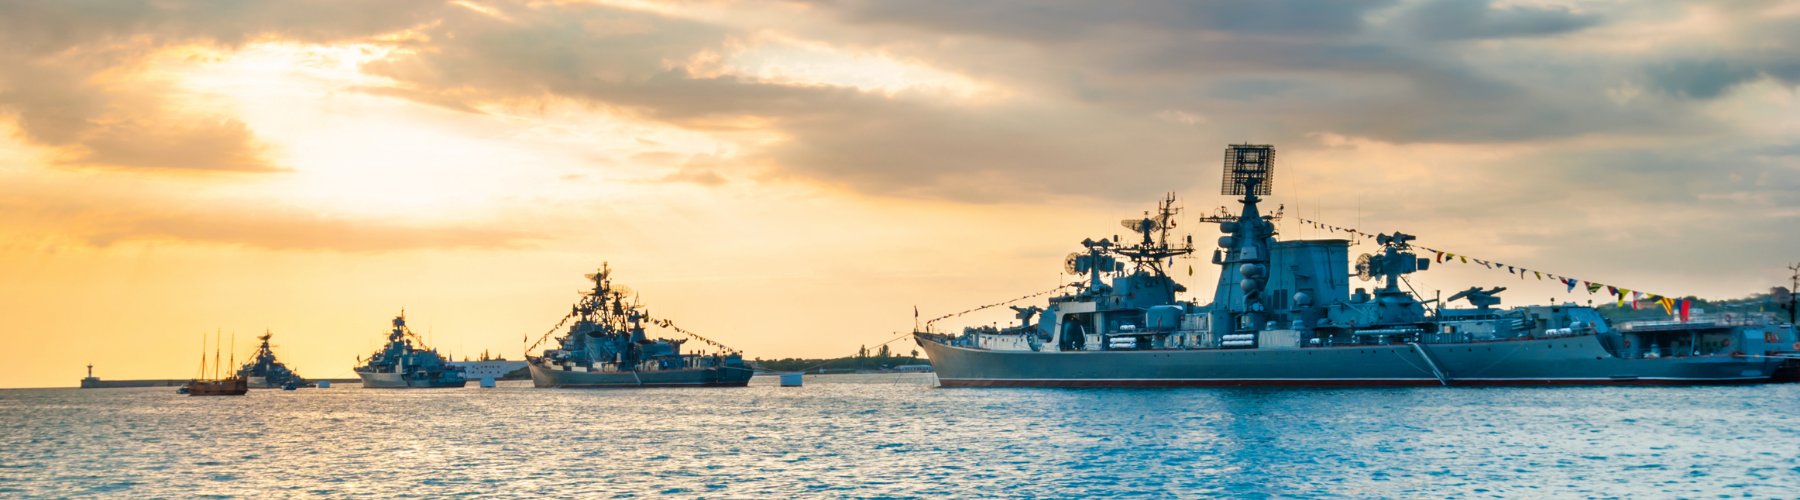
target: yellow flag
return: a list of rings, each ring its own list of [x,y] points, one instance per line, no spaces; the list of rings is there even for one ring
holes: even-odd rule
[[[1535,274],[1538,280],[1542,280],[1543,278],[1541,272],[1534,271],[1534,276]]]
[[[1664,307],[1667,314],[1673,315],[1674,313],[1673,309],[1675,304],[1675,299],[1664,297],[1657,302]]]
[[[1622,307],[1625,305],[1626,299],[1630,291],[1626,289],[1620,288],[1617,297],[1617,306]]]

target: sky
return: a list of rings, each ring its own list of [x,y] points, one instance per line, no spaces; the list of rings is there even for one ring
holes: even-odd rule
[[[1202,257],[1174,266],[1190,289],[1208,290],[1217,273],[1206,260],[1218,228],[1193,219],[1234,203],[1217,189],[1226,144],[1274,144],[1278,151],[1272,208],[1282,208],[1282,239],[1334,237],[1299,219],[1374,232],[1406,231],[1427,247],[1662,295],[1726,298],[1768,291],[1800,255],[1800,4],[1792,2],[1556,1],[777,1],[656,2],[350,1],[0,1],[0,387],[74,386],[91,362],[102,379],[191,377],[215,333],[243,359],[259,333],[271,332],[281,358],[308,378],[346,377],[402,308],[416,330],[456,358],[487,351],[513,358],[556,323],[603,262],[658,316],[758,358],[839,357],[892,339],[925,319],[1048,290],[1070,281],[1060,264],[1082,239],[1112,237],[1170,192],[1187,208],[1177,232],[1195,237]],[[1422,294],[1501,284],[1506,305],[1604,298],[1475,266],[1443,265],[1413,277]],[[943,321],[946,328],[1011,321],[1002,307]]]

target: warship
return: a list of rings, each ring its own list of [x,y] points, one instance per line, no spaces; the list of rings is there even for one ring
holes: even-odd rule
[[[449,365],[443,356],[426,346],[424,341],[407,327],[403,313],[394,318],[385,345],[366,360],[358,359],[362,364],[353,369],[362,380],[364,388],[428,388],[463,387],[467,384],[462,368]]]
[[[1088,240],[1065,260],[1065,272],[1087,277],[1070,292],[1051,297],[1046,307],[1016,307],[1018,325],[965,328],[961,334],[915,331],[914,341],[927,353],[941,386],[1266,386],[1639,385],[1735,384],[1794,381],[1800,373],[1800,360],[1792,358],[1796,329],[1767,317],[1612,324],[1594,308],[1570,303],[1497,309],[1504,288],[1469,288],[1441,301],[1417,296],[1405,277],[1429,270],[1432,261],[1413,252],[1414,236],[1396,232],[1375,238],[1380,251],[1360,256],[1351,270],[1348,239],[1277,240],[1276,215],[1263,215],[1257,204],[1272,191],[1274,146],[1245,144],[1226,148],[1222,194],[1240,197],[1241,211],[1197,218],[1200,223],[1216,224],[1222,233],[1210,262],[1222,268],[1210,304],[1177,298],[1186,288],[1169,277],[1165,268],[1196,252],[1192,239],[1169,241],[1180,211],[1171,195],[1151,215],[1122,222],[1138,236],[1137,241]],[[1372,290],[1350,287],[1351,276],[1376,283]],[[1461,300],[1468,307],[1450,308],[1444,303]]]
[[[754,371],[745,364],[740,353],[687,332],[681,331],[720,349],[712,353],[682,353],[682,346],[688,339],[651,339],[646,334],[645,325],[656,325],[675,329],[671,321],[654,319],[634,298],[629,288],[612,283],[610,267],[603,265],[598,272],[584,276],[592,283],[592,288],[584,291],[569,313],[550,333],[565,324],[569,325],[563,336],[556,338],[554,348],[544,350],[540,356],[527,356],[527,364],[535,387],[587,388],[682,387],[741,387],[747,385]]]
[[[238,376],[246,380],[249,388],[267,389],[272,388],[288,389],[302,387],[311,387],[312,383],[296,374],[277,359],[270,343],[273,334],[265,330],[265,334],[258,337],[261,343],[249,361],[238,369]]]

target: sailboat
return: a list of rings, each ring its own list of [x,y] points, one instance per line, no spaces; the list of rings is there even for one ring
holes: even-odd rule
[[[212,378],[207,378],[208,367],[204,354],[204,338],[200,367],[198,376],[187,383],[185,393],[191,396],[232,396],[245,395],[249,388],[247,379],[237,374],[228,372],[231,376],[220,379],[219,372],[222,366],[235,366],[235,334],[233,340],[234,352],[232,356],[231,365],[221,365],[217,335],[215,333],[215,354],[212,366]]]

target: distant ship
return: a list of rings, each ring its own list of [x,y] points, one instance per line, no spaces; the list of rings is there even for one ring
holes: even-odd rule
[[[526,361],[518,361],[508,360],[503,356],[494,356],[484,350],[477,359],[471,360],[466,358],[462,361],[450,361],[451,365],[463,368],[465,378],[471,380],[505,380],[510,375],[523,379],[526,375]]]
[[[1496,309],[1503,288],[1471,288],[1451,296],[1447,301],[1466,300],[1473,308],[1452,309],[1401,288],[1404,275],[1427,270],[1432,261],[1413,254],[1410,234],[1379,235],[1380,252],[1360,257],[1353,273],[1349,265],[1349,241],[1340,239],[1276,241],[1275,216],[1261,215],[1258,195],[1268,195],[1275,149],[1266,145],[1233,145],[1227,148],[1223,194],[1241,195],[1242,213],[1203,217],[1198,221],[1218,224],[1223,234],[1211,260],[1222,269],[1210,304],[1177,299],[1186,289],[1168,276],[1164,267],[1195,251],[1191,240],[1170,242],[1179,209],[1166,199],[1155,214],[1122,223],[1142,238],[1132,243],[1088,239],[1065,261],[1065,272],[1087,276],[1074,292],[1049,298],[1047,307],[1018,308],[1019,326],[965,328],[961,334],[914,332],[943,386],[1225,386],[1626,385],[1736,384],[1793,381],[1800,369],[1788,346],[1797,347],[1794,327],[1768,317],[1612,325],[1593,308],[1567,304]],[[1383,282],[1372,291],[1348,286],[1351,275]]]
[[[564,321],[575,320],[563,336],[556,339],[558,348],[544,350],[541,356],[528,356],[527,361],[535,387],[568,387],[593,388],[746,386],[754,372],[744,362],[740,354],[728,351],[708,354],[682,354],[681,347],[686,340],[650,339],[645,335],[645,323],[654,321],[640,304],[626,302],[629,289],[611,284],[609,268],[603,266],[597,273],[585,276],[593,282],[593,290],[585,291]]]
[[[403,314],[394,319],[384,347],[378,350],[354,370],[362,380],[364,388],[426,388],[463,387],[467,384],[462,369],[448,364],[440,354],[426,346],[424,341],[406,327],[405,318]]]
[[[220,378],[218,373],[223,367],[230,366],[219,363],[219,348],[216,337],[214,361],[211,366],[213,372],[211,377],[207,377],[208,367],[203,351],[200,362],[199,376],[191,380],[184,386],[178,389],[178,393],[193,396],[234,396],[247,394],[249,386],[246,379],[240,376],[232,376]],[[234,353],[230,365],[235,365]]]
[[[269,342],[273,335],[266,331],[264,335],[258,337],[261,343],[249,361],[238,369],[238,376],[246,380],[250,388],[286,388],[309,387],[313,384],[292,371],[276,358]]]

